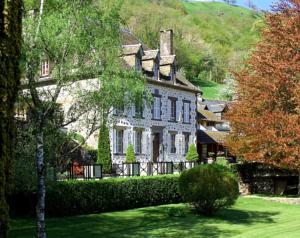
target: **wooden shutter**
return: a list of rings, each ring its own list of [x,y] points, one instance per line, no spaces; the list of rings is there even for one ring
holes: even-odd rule
[[[117,134],[116,136],[117,132],[116,129],[113,129],[113,153],[117,153]]]
[[[167,116],[168,120],[171,120],[171,101],[172,100],[168,99],[167,104]]]
[[[142,145],[141,148],[142,146],[141,150],[142,149],[141,153],[143,154],[147,154],[148,143],[147,142],[147,132],[143,130],[142,133],[142,142],[141,140]]]
[[[176,151],[175,149],[176,153],[176,154],[180,154],[181,153],[180,142],[180,134],[176,134],[175,137],[175,145]]]
[[[130,141],[129,140],[129,133],[128,129],[126,129],[124,130],[123,139],[123,153],[126,153],[127,149],[128,146]]]
[[[176,103],[176,120],[178,123],[181,119],[181,104],[179,100],[177,100]]]

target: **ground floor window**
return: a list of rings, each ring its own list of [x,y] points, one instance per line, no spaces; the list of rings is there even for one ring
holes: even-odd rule
[[[189,147],[189,140],[190,134],[188,133],[184,133],[184,153],[185,155],[188,151]]]
[[[137,154],[141,154],[142,152],[142,132],[141,130],[137,130],[136,132],[135,130],[135,153]]]
[[[205,145],[202,145],[202,158],[207,158],[207,144],[203,144]]]
[[[116,146],[116,153],[120,153],[119,154],[123,153],[123,144],[124,130],[118,129],[116,131],[116,142],[115,140]]]
[[[175,133],[171,133],[170,136],[170,152],[172,153],[176,153],[176,142],[175,144],[176,138],[176,134]]]

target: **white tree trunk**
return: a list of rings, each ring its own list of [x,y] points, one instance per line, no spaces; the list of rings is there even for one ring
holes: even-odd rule
[[[44,150],[43,133],[42,129],[39,129],[36,136],[37,143],[36,154],[37,171],[38,179],[38,192],[37,190],[38,200],[36,209],[37,217],[37,238],[46,238],[45,225],[45,192],[46,194],[45,187],[45,173],[44,154]]]

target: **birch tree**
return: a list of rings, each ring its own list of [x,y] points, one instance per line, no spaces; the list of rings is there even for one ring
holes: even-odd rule
[[[45,183],[44,136],[45,129],[50,122],[51,115],[55,113],[57,103],[64,89],[70,87],[75,90],[74,85],[80,85],[84,80],[96,82],[96,87],[90,92],[89,87],[83,88],[77,88],[79,92],[68,113],[70,120],[66,121],[56,129],[62,127],[77,120],[87,114],[83,121],[91,127],[91,133],[96,130],[102,119],[101,118],[108,109],[134,97],[144,95],[144,81],[138,73],[122,69],[119,58],[120,54],[120,47],[119,34],[121,19],[119,15],[119,2],[106,0],[92,1],[71,0],[63,1],[56,0],[46,1],[40,0],[38,12],[34,8],[26,9],[29,13],[24,20],[24,45],[23,49],[24,83],[24,88],[22,95],[32,112],[32,122],[35,128],[36,146],[36,159],[38,183],[37,190],[38,201],[36,210],[37,218],[37,238],[46,238],[45,225],[45,198],[46,194]],[[41,66],[42,62],[47,62],[50,70],[48,77],[41,78]],[[126,97],[123,96],[126,91]]]

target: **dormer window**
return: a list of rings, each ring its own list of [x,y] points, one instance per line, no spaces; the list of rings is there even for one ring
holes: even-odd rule
[[[49,76],[49,62],[48,60],[44,60],[43,62],[42,60],[41,67],[41,76],[44,77]]]

